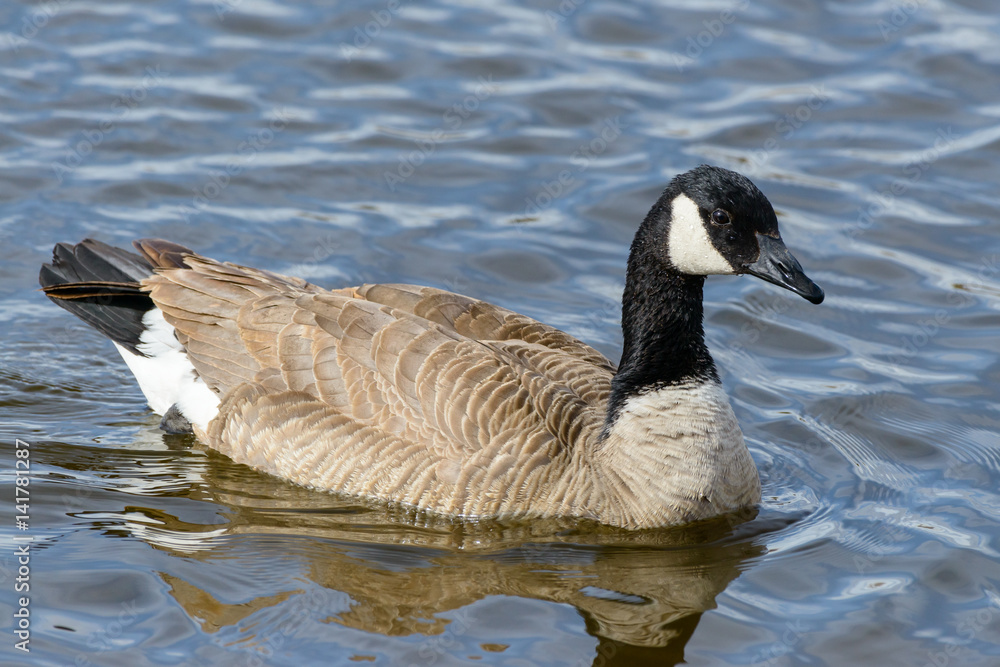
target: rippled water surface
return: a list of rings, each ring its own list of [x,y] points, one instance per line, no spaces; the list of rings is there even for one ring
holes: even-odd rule
[[[463,2],[282,3],[260,0],[137,3],[55,0],[38,4],[7,2],[0,10],[0,481],[0,619],[0,663],[43,665],[718,665],[1000,665],[1000,439],[998,433],[1000,250],[997,185],[1000,163],[1000,17],[988,0],[853,1]],[[820,307],[752,278],[712,277],[705,288],[708,338],[762,477],[765,499],[752,520],[635,535],[575,524],[456,524],[413,517],[293,486],[242,467],[184,437],[163,435],[112,345],[36,292],[37,271],[55,243],[92,236],[120,246],[146,235],[171,238],[212,256],[305,277],[328,287],[370,281],[425,283],[485,298],[566,329],[617,360],[621,343],[618,310],[627,248],[636,226],[671,176],[706,161],[749,174],[776,205],[787,243],[829,296]],[[10,622],[18,604],[15,537],[30,537],[30,654],[16,650]],[[15,439],[30,442],[30,529],[19,532],[14,522]]]

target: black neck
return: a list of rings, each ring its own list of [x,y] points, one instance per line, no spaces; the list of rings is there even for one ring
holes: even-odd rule
[[[704,340],[703,319],[703,276],[682,275],[653,254],[652,248],[660,244],[657,239],[648,238],[652,233],[651,226],[643,224],[648,233],[639,233],[633,243],[629,259],[623,301],[622,323],[624,336],[624,347],[619,369],[613,380],[605,427],[610,427],[627,398],[646,390],[693,380],[719,380],[714,364]]]

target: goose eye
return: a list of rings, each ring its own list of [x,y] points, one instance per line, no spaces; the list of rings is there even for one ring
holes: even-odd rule
[[[712,221],[717,224],[722,225],[726,225],[731,223],[731,218],[728,212],[722,209],[717,209],[712,212],[711,217]]]
[[[733,221],[733,219],[729,217],[729,213],[725,211],[720,208],[716,208],[712,213],[712,222],[718,225],[727,225]]]

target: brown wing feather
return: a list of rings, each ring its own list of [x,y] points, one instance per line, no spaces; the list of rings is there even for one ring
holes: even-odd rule
[[[581,460],[578,443],[596,441],[614,366],[596,351],[567,334],[497,306],[440,290],[406,285],[370,285],[327,292],[298,279],[206,259],[174,245],[146,241],[136,244],[158,272],[142,283],[176,331],[198,373],[223,399],[218,416],[201,437],[234,459],[306,485],[396,500],[447,513],[493,514],[516,509],[523,498],[570,485],[552,484],[554,476],[566,476]],[[581,503],[578,494],[557,499],[563,512]]]
[[[436,323],[462,336],[486,343],[498,351],[507,349],[501,342],[512,341],[525,353],[518,355],[518,362],[539,373],[554,383],[566,387],[588,405],[603,410],[610,392],[610,379],[616,369],[615,365],[595,349],[564,332],[525,316],[486,302],[435,288],[398,284],[376,284],[357,287],[357,294],[367,299]],[[519,343],[530,343],[540,347],[529,348]],[[549,355],[546,350],[559,353]]]
[[[487,302],[435,288],[400,284],[374,284],[357,287],[357,294],[367,300],[387,305],[396,310],[411,313],[439,324],[465,337],[485,341],[521,340],[559,350],[592,364],[614,371],[616,367],[598,351],[566,333],[533,319]]]

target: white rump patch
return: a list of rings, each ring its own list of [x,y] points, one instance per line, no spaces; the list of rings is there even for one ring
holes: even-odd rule
[[[697,204],[686,195],[681,194],[672,201],[671,220],[669,239],[670,261],[677,270],[685,274],[694,275],[735,274],[735,270],[713,245],[705,228],[706,222],[702,219]]]
[[[135,377],[151,409],[160,416],[164,414],[176,403],[182,415],[203,430],[218,413],[219,397],[196,375],[194,367],[174,334],[174,328],[166,322],[160,309],[154,308],[145,314],[142,321],[145,328],[136,347],[147,356],[136,355],[117,343],[115,345]]]

